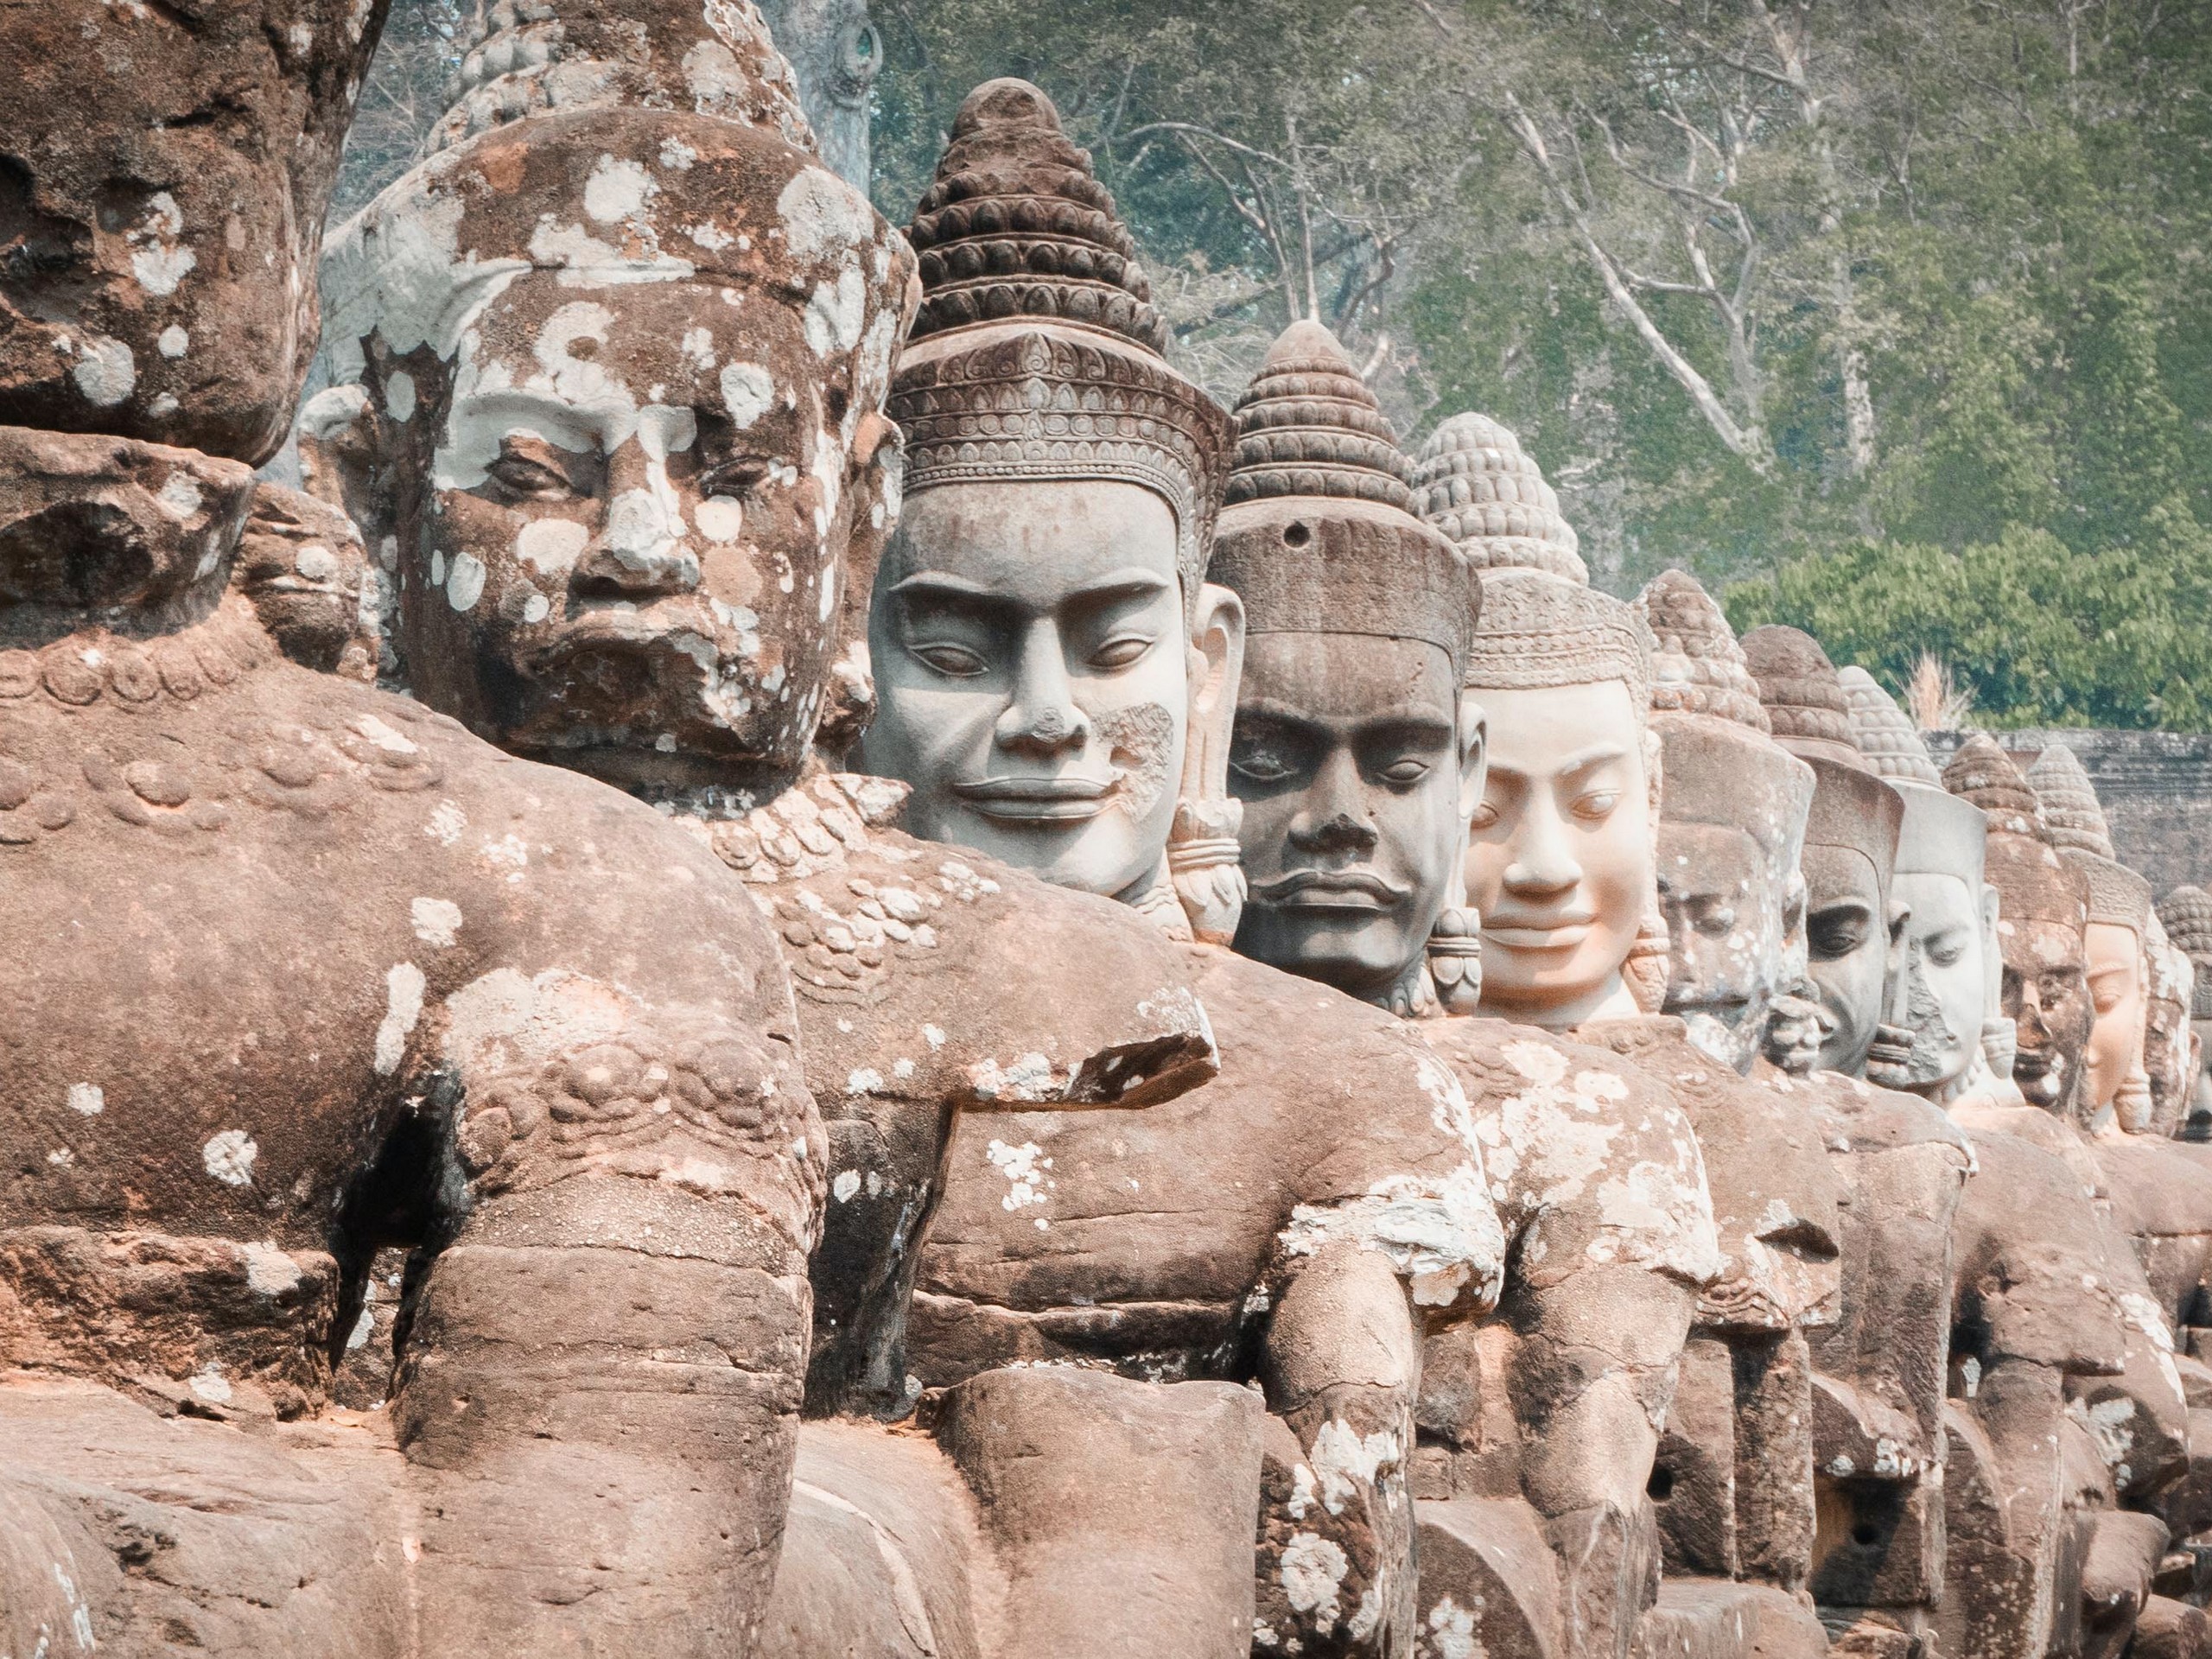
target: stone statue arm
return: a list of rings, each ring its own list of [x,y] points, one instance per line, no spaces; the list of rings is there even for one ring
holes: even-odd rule
[[[421,1502],[421,1614],[440,1652],[596,1653],[649,1625],[663,1653],[747,1653],[772,1587],[788,1497],[810,1310],[804,1258],[817,1227],[826,1145],[797,1060],[788,988],[749,900],[704,855],[633,827],[637,810],[612,798],[560,874],[526,866],[523,889],[481,895],[468,924],[499,938],[474,977],[427,1003],[402,1073],[450,1126],[442,1187],[444,1238],[410,1312],[392,1416]],[[531,903],[537,883],[560,884],[561,905]]]
[[[1421,1332],[1395,1267],[1385,1255],[1341,1238],[1322,1245],[1281,1292],[1265,1338],[1261,1373],[1269,1408],[1295,1439],[1269,1456],[1263,1486],[1259,1617],[1282,1641],[1295,1636],[1310,1651],[1340,1651],[1326,1641],[1339,1618],[1360,1652],[1389,1653],[1392,1631],[1409,1634],[1414,1591],[1413,1512],[1405,1472],[1414,1439],[1414,1408],[1421,1367]]]

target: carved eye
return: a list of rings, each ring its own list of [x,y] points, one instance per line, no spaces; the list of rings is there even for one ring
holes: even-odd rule
[[[912,646],[912,654],[938,672],[952,677],[974,677],[987,673],[988,665],[980,655],[962,646],[946,643],[932,643]]]
[[[1501,817],[1498,808],[1485,800],[1476,807],[1470,819],[1470,832],[1485,831],[1497,826]]]
[[[1155,642],[1151,637],[1132,635],[1118,637],[1107,641],[1090,658],[1091,665],[1100,669],[1113,671],[1132,666],[1145,657]]]
[[[569,479],[554,467],[509,450],[491,463],[488,474],[506,492],[517,497],[541,499],[568,499],[576,493]]]
[[[751,496],[773,474],[774,464],[766,457],[749,454],[732,457],[709,468],[700,480],[700,492],[706,496],[726,496],[742,500]]]
[[[1242,777],[1255,784],[1274,784],[1291,776],[1294,768],[1281,751],[1273,744],[1263,740],[1240,738],[1233,741],[1229,768]]]
[[[1964,952],[1964,944],[1947,941],[1931,946],[1928,951],[1929,959],[1938,968],[1948,968],[1956,965],[1962,958]]]
[[[1694,925],[1697,931],[1709,938],[1722,938],[1728,934],[1736,925],[1736,913],[1732,906],[1716,906],[1700,910],[1694,918]]]
[[[1618,791],[1600,791],[1580,797],[1573,804],[1571,810],[1573,817],[1587,823],[1602,823],[1611,815],[1619,804],[1620,796]]]
[[[1417,783],[1427,775],[1432,769],[1428,763],[1408,757],[1395,762],[1381,770],[1381,777],[1388,782],[1402,786]]]
[[[1808,944],[1814,957],[1824,960],[1839,959],[1851,955],[1866,944],[1870,932],[1866,918],[1853,911],[1839,913],[1818,913],[1811,918],[1808,931]]]

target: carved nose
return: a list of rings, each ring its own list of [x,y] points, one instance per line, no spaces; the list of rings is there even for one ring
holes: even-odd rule
[[[1308,852],[1369,855],[1379,845],[1379,834],[1373,825],[1340,811],[1319,822],[1302,821],[1293,825],[1288,837],[1294,846]]]
[[[571,582],[584,595],[637,599],[691,591],[701,581],[697,557],[688,545],[682,501],[670,484],[661,448],[632,438],[609,457],[607,503],[599,531],[577,562]]]
[[[1531,810],[1515,848],[1515,855],[1503,874],[1503,883],[1507,891],[1519,894],[1551,894],[1573,888],[1579,884],[1584,873],[1567,846],[1555,822],[1541,810]]]
[[[1091,731],[1090,721],[1075,702],[1057,628],[1048,620],[1042,620],[1024,639],[1011,699],[995,726],[995,736],[999,747],[1026,758],[1046,759],[1086,746]]]

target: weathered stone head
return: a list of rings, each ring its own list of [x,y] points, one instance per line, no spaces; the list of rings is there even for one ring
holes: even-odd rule
[[[2188,957],[2193,971],[2190,1020],[2194,1052],[2178,1132],[2183,1138],[2200,1140],[2212,1136],[2212,1080],[2206,1077],[2205,1059],[2212,1040],[2212,894],[2196,886],[2183,886],[2169,893],[2158,906],[2158,914],[2174,947]]]
[[[1875,774],[1851,735],[1847,701],[1836,671],[1815,639],[1796,629],[1770,626],[1751,631],[1740,642],[1777,743],[1813,766],[1816,780],[1801,864],[1807,888],[1806,944],[1808,975],[1821,1007],[1818,1066],[1861,1077],[1884,1015],[1891,956],[1901,918],[1891,894],[1904,808],[1897,791]]]
[[[2101,804],[2077,757],[2062,743],[2039,753],[2028,774],[2062,859],[2088,878],[2088,909],[2085,938],[2088,982],[2094,1011],[2086,1052],[2080,1113],[2094,1126],[2114,1114],[2124,1125],[2146,1127],[2150,1115],[2149,1081],[2143,1065],[2149,969],[2144,944],[2151,915],[2151,890],[2145,880],[2118,861]]]
[[[1127,231],[1044,93],[1025,82],[1002,79],[971,93],[908,233],[920,255],[925,297],[895,380],[890,407],[906,435],[906,512],[874,580],[868,642],[880,703],[861,753],[867,768],[913,786],[908,823],[925,837],[970,846],[1061,885],[1124,898],[1168,923],[1225,939],[1234,930],[1236,887],[1213,874],[1235,848],[1224,772],[1243,626],[1236,596],[1204,581],[1228,452],[1225,415],[1160,355],[1166,336]],[[1170,832],[1193,855],[1170,896]]]
[[[1467,902],[1479,917],[1484,1012],[1560,1030],[1598,1016],[1638,1013],[1630,966],[1657,934],[1652,896],[1656,808],[1656,748],[1648,740],[1649,636],[1630,606],[1586,586],[1573,532],[1558,513],[1555,498],[1512,434],[1482,415],[1463,414],[1444,422],[1421,448],[1413,472],[1415,510],[1453,540],[1480,580],[1480,603],[1464,680],[1486,724],[1489,760],[1482,796],[1473,810],[1463,871]]]
[[[0,279],[0,425],[118,435],[259,464],[283,443],[318,334],[314,268],[331,185],[386,0],[266,0],[253,5],[168,7],[54,0],[10,8],[6,155],[0,156],[0,243],[9,252]]]
[[[1977,807],[1948,792],[1916,731],[1887,694],[1862,670],[1849,667],[1839,674],[1849,701],[1853,733],[1871,763],[1898,789],[1905,803],[1893,896],[1907,911],[1890,991],[1890,1021],[1911,1035],[1909,1054],[1888,1057],[1873,1070],[1876,1081],[1946,1103],[1987,1076],[1980,1054],[1991,993],[1985,954],[1996,939],[1999,894],[1986,880],[1986,820]]]
[[[1661,735],[1664,772],[1657,885],[1670,945],[1666,1011],[1684,1016],[1699,1046],[1739,1071],[1747,1071],[1761,1051],[1772,1001],[1804,976],[1802,848],[1815,785],[1812,768],[1777,743],[1739,645],[1716,603],[1688,573],[1669,570],[1649,583],[1637,601],[1658,643],[1652,690],[1653,725]]]
[[[1951,792],[1983,810],[1987,823],[1985,878],[1999,892],[1999,947],[2002,1012],[2013,1021],[2018,1042],[2010,1072],[2027,1103],[2063,1116],[2069,1112],[2080,1084],[2081,1064],[2094,1013],[2088,993],[2084,937],[2088,911],[2088,880],[2059,858],[2034,791],[2011,758],[1986,734],[1968,736],[1942,776]]]
[[[895,512],[894,434],[879,410],[906,313],[911,271],[899,240],[860,195],[785,136],[804,129],[773,85],[740,73],[773,51],[753,9],[625,0],[646,66],[708,65],[675,108],[591,102],[486,127],[414,168],[338,234],[324,265],[334,386],[306,411],[302,451],[343,498],[397,580],[397,643],[416,692],[512,753],[556,760],[643,793],[774,791],[798,769],[834,692],[849,549],[868,564]]]
[[[1482,778],[1481,712],[1461,690],[1468,633],[1480,604],[1479,589],[1458,550],[1409,512],[1404,458],[1376,400],[1325,327],[1300,321],[1279,339],[1235,413],[1236,450],[1210,573],[1243,601],[1247,637],[1229,765],[1229,788],[1243,804],[1240,840],[1249,891],[1236,941],[1240,952],[1406,1013],[1429,1004],[1424,950],[1444,908],[1458,896],[1465,825]]]
[[[2123,1122],[2121,1128],[2162,1137],[2172,1137],[2184,1119],[2202,1056],[2190,1021],[2196,977],[2195,967],[2187,954],[2172,944],[2155,907],[2148,922],[2146,944],[2149,979],[2145,1025],[2145,1067],[2148,1081],[2151,1112],[2141,1126]]]

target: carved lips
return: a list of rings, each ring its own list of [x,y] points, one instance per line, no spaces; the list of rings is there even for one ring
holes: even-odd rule
[[[1003,823],[1055,824],[1088,822],[1103,813],[1121,792],[1122,778],[1119,774],[1107,780],[1065,776],[1046,778],[1001,776],[951,783],[950,791],[982,817]]]
[[[1370,869],[1350,868],[1332,870],[1297,870],[1252,889],[1251,900],[1263,906],[1288,910],[1380,912],[1397,907],[1411,895],[1409,887],[1392,882]]]

